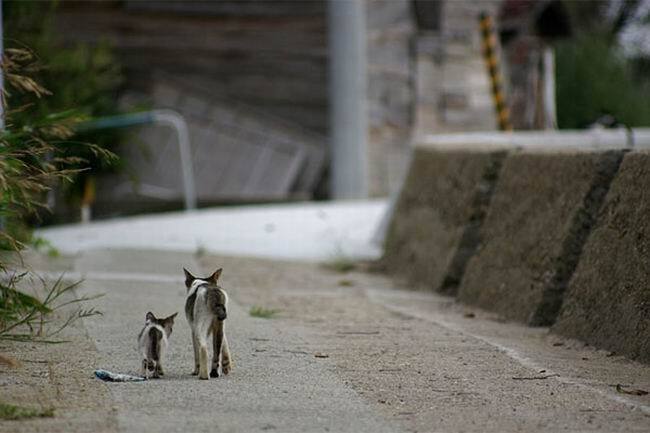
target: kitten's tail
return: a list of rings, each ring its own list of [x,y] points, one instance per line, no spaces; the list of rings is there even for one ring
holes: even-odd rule
[[[162,332],[155,327],[151,327],[149,331],[149,336],[151,339],[151,354],[150,358],[155,361],[159,361],[160,355],[160,341],[162,338]]]

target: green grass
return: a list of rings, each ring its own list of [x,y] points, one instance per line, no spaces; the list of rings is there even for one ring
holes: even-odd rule
[[[330,255],[330,259],[322,264],[321,266],[329,270],[340,273],[347,273],[357,269],[358,263],[353,260],[345,253],[340,245],[337,245],[334,251]]]
[[[81,281],[70,284],[63,283],[63,275],[50,285],[45,279],[41,281],[46,294],[41,299],[17,290],[22,279],[31,275],[26,272],[21,274],[13,274],[6,280],[0,282],[0,341],[4,340],[24,342],[59,343],[65,341],[54,339],[60,332],[76,320],[102,314],[93,308],[83,308],[79,306],[66,314],[68,316],[57,322],[56,326],[50,326],[55,320],[53,313],[67,306],[78,305],[98,297],[98,296],[89,297],[83,296],[67,300],[63,300]]]
[[[5,420],[15,420],[32,418],[41,417],[54,417],[54,409],[50,408],[46,409],[36,409],[17,406],[4,403],[0,403],[0,419]]]
[[[357,265],[355,262],[348,258],[343,256],[338,256],[327,262],[322,265],[327,269],[341,273],[347,273],[352,271],[356,269]]]
[[[273,309],[269,309],[259,306],[252,306],[249,311],[250,316],[255,317],[269,319],[275,317],[279,312],[279,310]]]
[[[60,256],[60,252],[57,248],[52,245],[50,241],[44,238],[40,237],[32,237],[31,242],[32,247],[37,251],[42,253],[46,253],[48,257],[52,258],[56,258]]]

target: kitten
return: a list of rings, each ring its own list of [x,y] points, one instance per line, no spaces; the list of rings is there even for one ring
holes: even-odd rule
[[[197,278],[184,268],[185,283],[187,290],[187,297],[185,307],[185,312],[192,331],[192,339],[194,351],[195,368],[192,374],[199,375],[200,379],[208,379],[208,368],[209,360],[208,343],[212,342],[213,356],[209,377],[219,377],[219,363],[220,357],[222,373],[227,374],[232,370],[232,364],[228,344],[225,333],[225,320],[227,316],[226,312],[228,297],[225,291],[217,285],[217,281],[223,269],[219,269],[210,276],[205,278]]]
[[[152,378],[158,378],[164,374],[162,367],[162,359],[168,345],[168,340],[172,332],[172,327],[177,313],[163,319],[157,319],[152,312],[147,312],[145,319],[145,325],[138,337],[139,347],[143,357],[141,375],[147,378],[149,372],[153,372]]]

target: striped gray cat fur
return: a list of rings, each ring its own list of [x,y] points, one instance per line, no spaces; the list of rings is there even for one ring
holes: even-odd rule
[[[233,365],[225,332],[225,322],[227,315],[228,294],[216,283],[222,272],[221,268],[208,277],[197,278],[184,268],[185,282],[187,293],[185,308],[186,316],[191,328],[194,353],[194,370],[192,374],[206,380],[210,377],[218,377],[220,363],[222,373],[227,374],[231,371]],[[212,344],[212,361],[209,360],[209,344]]]

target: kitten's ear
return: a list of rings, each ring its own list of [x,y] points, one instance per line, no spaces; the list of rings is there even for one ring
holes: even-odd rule
[[[151,322],[155,320],[157,320],[152,312],[147,312],[145,318],[146,322]]]
[[[174,323],[174,319],[178,313],[174,313],[174,314],[162,320],[162,325],[168,337],[170,336],[172,332],[172,328]]]
[[[221,274],[223,269],[221,268],[218,269],[218,270],[214,272],[211,276],[206,279],[213,284],[216,284]]]
[[[183,269],[185,276],[185,284],[188,289],[191,287],[192,282],[196,279],[187,269],[183,268]]]

